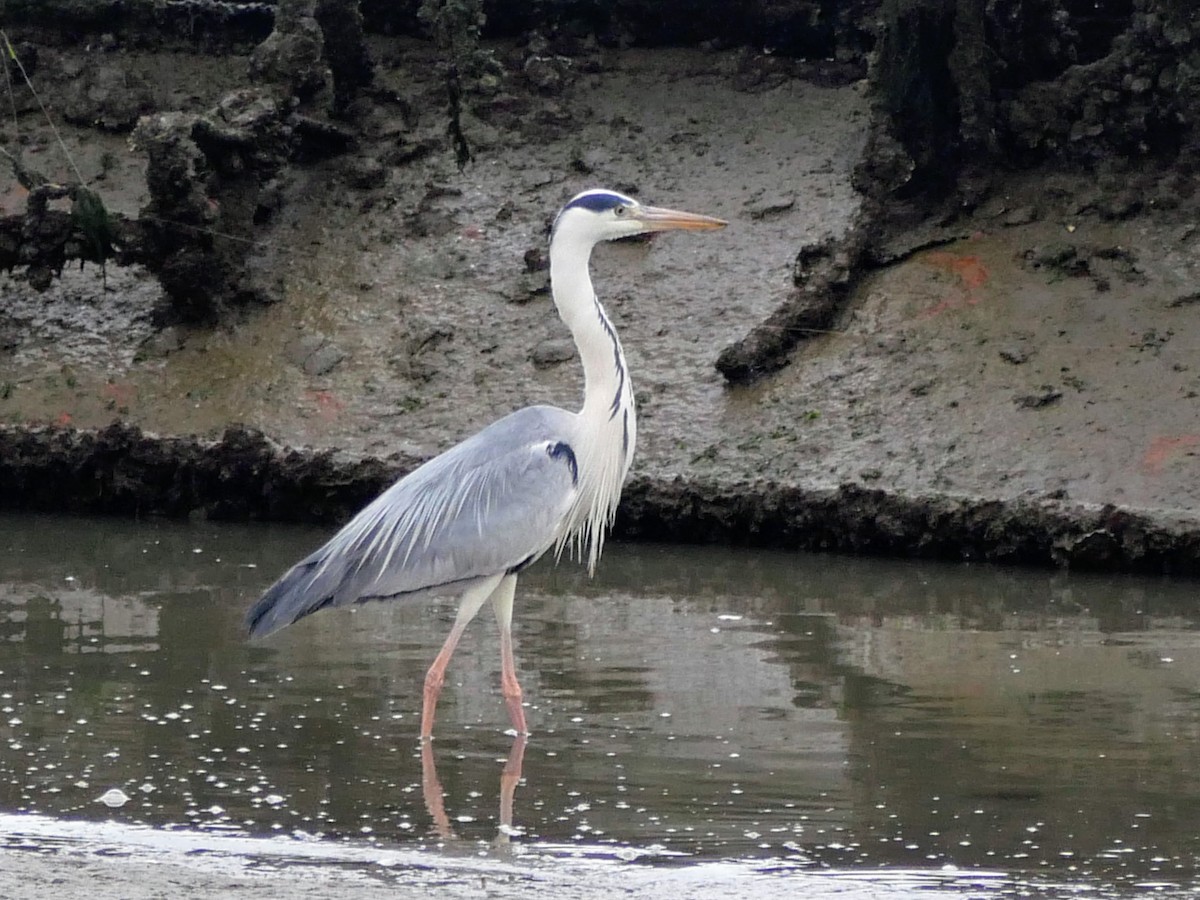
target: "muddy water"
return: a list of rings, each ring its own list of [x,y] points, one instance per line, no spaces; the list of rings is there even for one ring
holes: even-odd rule
[[[56,877],[103,857],[106,877],[126,870],[128,895],[139,896],[138,865],[166,859],[182,882],[202,890],[220,858],[219,879],[287,878],[291,862],[340,886],[356,873],[363,891],[439,885],[470,894],[484,878],[507,897],[536,884],[575,896],[638,895],[900,895],[922,888],[973,895],[1174,892],[1196,887],[1200,840],[1200,624],[1195,583],[667,547],[612,547],[593,582],[572,567],[540,565],[523,578],[517,616],[518,655],[533,734],[526,744],[505,733],[494,622],[475,623],[454,660],[439,712],[438,737],[424,757],[416,739],[420,680],[453,615],[451,604],[374,606],[320,615],[257,645],[242,641],[239,619],[252,596],[323,534],[306,529],[0,517],[0,852],[0,884],[8,897],[51,856]]]

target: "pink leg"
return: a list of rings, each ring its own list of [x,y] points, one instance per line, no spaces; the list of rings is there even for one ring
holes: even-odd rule
[[[523,694],[516,675],[511,628],[511,623],[517,576],[509,574],[503,578],[492,597],[495,612],[500,632],[502,676],[501,681],[502,693],[505,699],[512,725],[518,735],[528,734],[522,703]]]
[[[437,704],[445,678],[445,671],[465,627],[465,622],[461,628],[457,620],[441,650],[427,672],[424,680],[423,705],[420,736],[424,739],[431,738]]]
[[[446,640],[426,675],[424,685],[424,697],[420,737],[424,739],[431,738],[438,699],[445,679],[445,671],[465,628],[505,576],[490,577],[465,591],[460,601],[460,605],[456,619]]]

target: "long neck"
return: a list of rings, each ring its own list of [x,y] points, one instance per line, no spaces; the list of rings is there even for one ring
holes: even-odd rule
[[[633,390],[621,344],[609,319],[596,298],[588,268],[592,243],[559,233],[550,246],[551,285],[558,312],[574,337],[584,370],[585,382],[583,407],[579,414],[580,433],[575,451],[580,458],[580,489],[577,501],[568,516],[567,529],[560,541],[560,547],[570,539],[581,557],[586,554],[590,568],[594,568],[601,552],[605,531],[611,525],[636,442],[636,415]]]
[[[581,415],[606,417],[620,409],[632,395],[624,353],[616,332],[595,295],[589,272],[589,263],[592,247],[590,243],[574,239],[569,235],[558,235],[550,247],[550,268],[553,297],[560,316],[571,332],[578,349],[585,375],[584,406]]]

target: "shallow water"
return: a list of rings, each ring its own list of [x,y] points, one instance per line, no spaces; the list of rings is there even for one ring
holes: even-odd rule
[[[421,680],[453,617],[453,603],[384,604],[320,614],[259,644],[242,640],[240,617],[259,590],[325,535],[312,529],[0,516],[0,845],[10,874],[28,852],[221,857],[252,868],[285,860],[386,874],[396,884],[475,878],[477,869],[513,879],[514,893],[529,879],[606,891],[753,893],[887,895],[936,889],[971,895],[1182,892],[1200,885],[1200,623],[1196,583],[696,548],[612,546],[591,582],[574,565],[539,565],[522,578],[516,616],[517,654],[532,735],[526,744],[506,733],[494,623],[484,615],[469,630],[450,668],[431,752],[423,759],[417,736]]]

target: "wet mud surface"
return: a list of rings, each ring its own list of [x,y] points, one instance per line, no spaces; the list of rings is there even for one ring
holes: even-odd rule
[[[1195,333],[1193,208],[1167,183],[1129,208],[1086,178],[1047,171],[1002,179],[973,213],[921,235],[899,235],[893,260],[863,277],[830,322],[786,356],[787,366],[748,385],[731,385],[715,366],[720,354],[792,295],[797,251],[844,236],[862,202],[851,183],[871,119],[863,82],[823,85],[771,69],[743,51],[596,49],[519,85],[507,84],[462,120],[475,158],[460,172],[445,134],[444,95],[431,48],[417,42],[376,40],[376,90],[360,110],[360,144],[349,154],[288,168],[272,185],[270,213],[246,261],[277,302],[236,307],[217,324],[166,323],[160,283],[138,266],[70,269],[44,294],[7,275],[0,321],[0,465],[7,508],[338,522],[391,478],[507,411],[533,402],[575,406],[581,381],[567,333],[553,313],[540,260],[552,211],[576,190],[600,184],[731,220],[723,234],[601,247],[593,263],[597,288],[625,342],[642,416],[638,457],[617,528],[619,536],[1182,572],[1200,566],[1197,509],[1200,409]],[[120,55],[157,107],[201,112],[218,102],[246,57],[160,57],[153,53]],[[66,124],[65,139],[116,211],[132,214],[146,202],[145,159],[118,136]],[[82,63],[58,48],[43,63],[48,93]],[[48,135],[27,146],[26,157],[53,174],[62,163]],[[23,200],[17,184],[2,196],[7,210]]]

